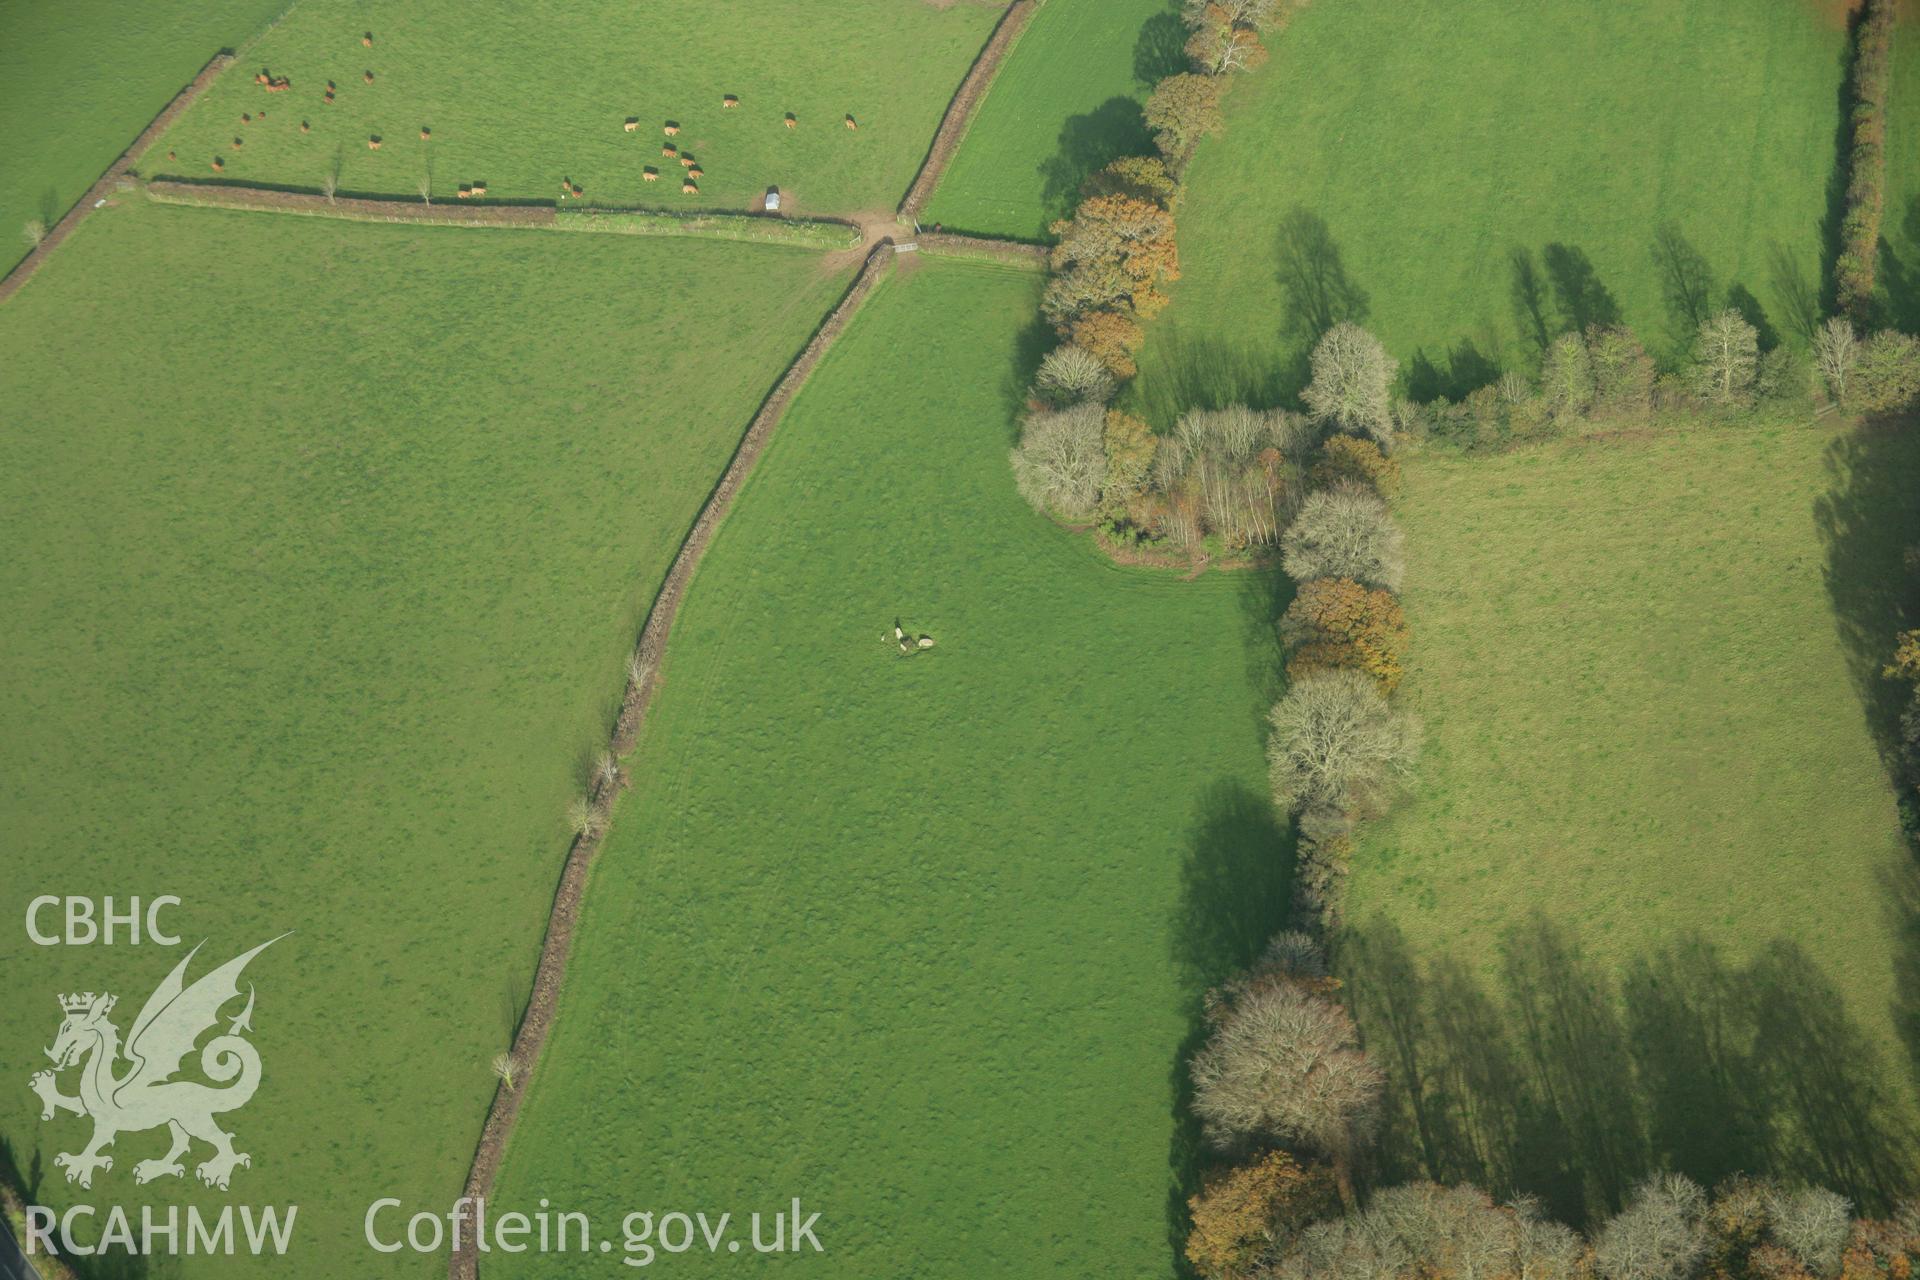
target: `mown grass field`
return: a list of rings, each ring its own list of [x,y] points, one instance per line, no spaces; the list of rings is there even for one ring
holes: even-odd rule
[[[640,10],[614,3],[540,4],[490,11],[483,23],[455,0],[399,5],[363,0],[318,0],[298,7],[146,157],[144,171],[207,178],[216,155],[230,180],[314,189],[333,171],[343,191],[413,196],[429,176],[435,198],[454,199],[460,185],[484,181],[490,199],[553,201],[568,178],[591,204],[744,208],[770,185],[782,187],[788,211],[844,213],[891,209],[908,188],[947,103],[992,26],[995,9],[972,1],[945,6],[878,0],[796,5],[757,0],[719,10],[692,0],[663,0]],[[681,195],[682,166],[661,154],[667,120],[682,126],[675,142],[704,169],[698,196]],[[263,66],[292,82],[287,92],[271,94],[251,79]],[[662,171],[656,184],[642,181],[646,165]],[[322,101],[329,80],[339,87],[331,106]],[[739,97],[737,109],[722,109],[725,94]],[[842,127],[850,113],[860,129]]]
[[[1084,178],[1119,156],[1152,152],[1152,141],[1139,106],[1159,78],[1184,68],[1184,31],[1169,0],[1048,0],[1034,14],[1002,67],[920,221],[979,234],[1028,239],[1048,238],[1049,224],[1070,214]]]
[[[1270,64],[1232,88],[1226,137],[1201,146],[1179,222],[1184,279],[1151,332],[1136,397],[1159,423],[1195,398],[1288,399],[1304,380],[1299,357],[1331,319],[1363,320],[1409,367],[1417,395],[1460,394],[1497,376],[1496,364],[1531,364],[1541,335],[1616,317],[1632,325],[1656,353],[1670,353],[1694,328],[1687,306],[1668,302],[1673,273],[1655,255],[1656,236],[1670,228],[1681,260],[1705,263],[1710,306],[1735,296],[1788,339],[1813,315],[1820,291],[1829,178],[1834,174],[1845,34],[1828,5],[1796,1],[1579,0],[1553,5],[1487,0],[1462,8],[1361,0],[1307,6],[1271,44]],[[1533,304],[1516,300],[1515,251],[1533,263]]]
[[[1346,966],[1370,1043],[1394,1074],[1388,1167],[1536,1191],[1572,1215],[1609,1205],[1642,1170],[1675,1165],[1705,1180],[1760,1169],[1832,1183],[1867,1204],[1914,1181],[1906,1037],[1913,1028],[1913,872],[1875,747],[1899,692],[1877,676],[1897,620],[1902,550],[1920,535],[1920,507],[1906,490],[1920,447],[1901,431],[1731,428],[1552,445],[1492,458],[1419,457],[1400,509],[1410,552],[1405,599],[1414,641],[1402,696],[1428,727],[1420,782],[1400,809],[1364,833],[1354,860]]]
[[[44,1202],[298,1204],[300,1227],[289,1275],[444,1271],[444,1259],[375,1256],[360,1243],[360,1215],[379,1194],[444,1208],[460,1188],[493,1086],[486,1063],[507,1042],[526,992],[567,838],[562,816],[611,717],[629,645],[667,562],[762,396],[846,283],[811,254],[743,245],[498,230],[422,229],[153,206],[133,201],[95,215],[0,313],[0,542],[0,641],[10,676],[0,687],[0,829],[6,831],[0,964],[11,980],[0,1048],[0,1129],[25,1171],[40,1152]],[[209,940],[196,972],[284,930],[296,931],[253,964],[262,1091],[230,1124],[254,1159],[225,1196],[167,1184],[136,1191],[131,1164],[161,1151],[165,1134],[124,1135],[90,1194],[65,1186],[51,1159],[85,1140],[80,1120],[42,1124],[25,1083],[59,1024],[59,991],[114,989],[123,1030],[180,952],[154,947],[29,947],[19,924],[37,894],[181,896],[169,923],[189,941]],[[260,1263],[194,1259],[191,1274],[255,1274]]]
[[[1126,570],[1024,507],[1006,476],[1012,408],[1029,372],[1037,277],[979,264],[931,260],[882,284],[797,400],[704,561],[681,613],[628,795],[596,869],[554,1040],[536,1074],[496,1201],[529,1207],[540,1197],[592,1213],[608,1235],[631,1209],[731,1211],[742,1240],[748,1211],[817,1207],[825,1256],[790,1264],[847,1277],[1165,1274],[1175,1064],[1193,1025],[1199,990],[1251,956],[1286,906],[1289,847],[1266,802],[1259,729],[1276,660],[1266,601],[1250,577]],[[597,1274],[604,1261],[490,1260],[502,1275]],[[743,1263],[700,1251],[662,1261],[682,1274],[729,1275]],[[890,636],[895,619],[938,646],[903,659]]]
[[[132,5],[124,0],[73,0],[57,4],[11,4],[0,9],[0,178],[0,273],[28,251],[22,228],[33,217],[51,227],[218,48],[240,45],[286,7],[286,0],[160,0]]]

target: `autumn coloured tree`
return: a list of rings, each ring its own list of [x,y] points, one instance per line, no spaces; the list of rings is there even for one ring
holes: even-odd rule
[[[1317,487],[1330,489],[1343,484],[1352,484],[1371,489],[1383,498],[1396,497],[1401,490],[1401,470],[1397,459],[1384,453],[1372,439],[1337,433],[1324,442],[1313,470],[1313,480]]]
[[[1270,1151],[1246,1165],[1208,1178],[1201,1192],[1188,1200],[1192,1226],[1184,1252],[1196,1272],[1207,1280],[1251,1280],[1289,1245],[1296,1234],[1309,1223],[1336,1213],[1340,1206],[1331,1172],[1323,1166],[1303,1166],[1285,1151]]]
[[[1050,256],[1051,277],[1041,307],[1056,328],[1089,311],[1124,308],[1141,317],[1152,317],[1167,301],[1157,286],[1180,278],[1173,215],[1152,202],[1115,194],[1085,199],[1071,220],[1054,224],[1053,231],[1059,238]]]
[[[1162,159],[1152,156],[1127,156],[1114,161],[1088,178],[1083,187],[1083,194],[1087,196],[1122,195],[1153,203],[1165,210],[1173,211],[1179,201],[1180,191],[1178,182]]]
[[[1403,659],[1410,638],[1401,605],[1392,593],[1343,578],[1322,578],[1303,583],[1282,618],[1278,629],[1290,653],[1288,673],[1294,680],[1311,671],[1348,669],[1373,677],[1383,693],[1392,693],[1404,674]]]
[[[1138,369],[1134,357],[1144,340],[1144,333],[1139,324],[1127,315],[1111,310],[1090,312],[1073,318],[1069,324],[1066,335],[1072,342],[1100,360],[1116,379],[1132,378]]]

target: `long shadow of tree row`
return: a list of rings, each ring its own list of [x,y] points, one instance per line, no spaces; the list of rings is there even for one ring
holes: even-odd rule
[[[1173,1101],[1166,1220],[1169,1249],[1176,1266],[1185,1275],[1184,1245],[1191,1226],[1186,1200],[1198,1190],[1207,1155],[1192,1110],[1188,1062],[1204,1043],[1206,1032],[1200,997],[1205,991],[1250,966],[1285,922],[1291,898],[1294,840],[1290,824],[1281,824],[1268,795],[1239,781],[1219,781],[1205,792],[1192,828],[1182,869],[1182,893],[1172,924],[1172,960],[1191,1001],[1188,1027],[1169,1067],[1169,1086]]]
[[[1571,1224],[1588,1223],[1618,1209],[1637,1180],[1655,1171],[1678,1170],[1709,1184],[1737,1172],[1762,1173],[1829,1186],[1876,1212],[1911,1183],[1916,1164],[1911,1116],[1893,1096],[1883,1049],[1846,1013],[1837,986],[1799,946],[1782,940],[1763,947],[1749,960],[1735,960],[1698,936],[1682,937],[1661,951],[1638,958],[1617,975],[1589,959],[1566,928],[1539,918],[1509,932],[1497,948],[1497,978],[1485,979],[1456,956],[1420,962],[1394,924],[1380,919],[1352,931],[1342,942],[1340,964],[1370,1051],[1390,1075],[1376,1178],[1470,1181],[1499,1194],[1528,1191]]]

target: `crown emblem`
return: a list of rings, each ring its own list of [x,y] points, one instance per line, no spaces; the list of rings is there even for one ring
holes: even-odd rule
[[[86,1012],[90,1009],[96,998],[96,993],[90,991],[82,993],[77,993],[60,996],[60,1003],[63,1010],[69,1014]]]

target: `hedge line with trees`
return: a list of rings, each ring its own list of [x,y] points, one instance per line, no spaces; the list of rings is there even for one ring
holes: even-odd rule
[[[1920,397],[1920,339],[1888,329],[1863,336],[1845,316],[1833,316],[1813,331],[1806,353],[1782,343],[1763,351],[1760,332],[1737,309],[1725,308],[1704,318],[1680,367],[1662,373],[1635,333],[1625,326],[1595,326],[1561,335],[1547,348],[1537,377],[1511,371],[1457,401],[1438,399],[1422,404],[1395,400],[1390,414],[1399,433],[1471,452],[1489,451],[1600,425],[1694,426],[1704,421],[1801,421],[1818,391],[1837,407],[1863,414],[1894,413],[1911,408]]]
[[[1852,100],[1849,176],[1835,269],[1837,303],[1841,311],[1863,327],[1871,322],[1879,240],[1885,204],[1887,112],[1892,76],[1891,40],[1897,0],[1866,0],[1857,23],[1850,90]]]
[[[1596,325],[1552,340],[1534,377],[1512,372],[1456,402],[1413,403],[1395,394],[1398,365],[1373,336],[1352,323],[1331,325],[1315,345],[1301,413],[1236,406],[1187,412],[1165,436],[1111,403],[1134,372],[1142,320],[1158,313],[1179,270],[1175,224],[1186,163],[1200,139],[1220,130],[1223,78],[1263,60],[1259,36],[1282,22],[1298,0],[1186,0],[1189,70],[1163,79],[1144,108],[1160,154],[1118,160],[1088,180],[1075,217],[1058,224],[1042,312],[1063,342],[1041,362],[1011,464],[1020,493],[1038,510],[1074,525],[1095,525],[1112,545],[1161,553],[1275,555],[1297,589],[1277,627],[1288,654],[1287,691],[1270,711],[1267,750],[1274,803],[1298,821],[1292,921],[1252,968],[1206,994],[1204,1042],[1189,1063],[1193,1110],[1213,1163],[1188,1205],[1187,1263],[1205,1280],[1444,1280],[1507,1276],[1527,1280],[1907,1280],[1920,1258],[1920,1205],[1885,1221],[1855,1219],[1846,1200],[1821,1188],[1737,1177],[1709,1193],[1677,1174],[1646,1180],[1620,1212],[1585,1235],[1550,1220],[1525,1196],[1503,1205],[1476,1187],[1422,1183],[1358,1192],[1386,1078],[1366,1054],[1327,960],[1326,941],[1338,927],[1356,826],[1385,813],[1410,775],[1422,736],[1417,721],[1394,702],[1411,636],[1397,595],[1404,572],[1404,540],[1389,507],[1402,486],[1396,447],[1410,438],[1479,450],[1612,421],[1733,420],[1805,414],[1816,388],[1854,412],[1898,411],[1920,398],[1920,341],[1892,332],[1861,336],[1873,262],[1841,263],[1843,312],[1812,333],[1809,352],[1769,343],[1739,309],[1704,312],[1678,367],[1662,370],[1631,329]],[[1849,245],[1878,242],[1889,0],[1868,0],[1856,63],[1855,157],[1846,228]],[[1895,666],[1920,683],[1920,630],[1903,636]],[[1920,691],[1908,723],[1920,779]]]

